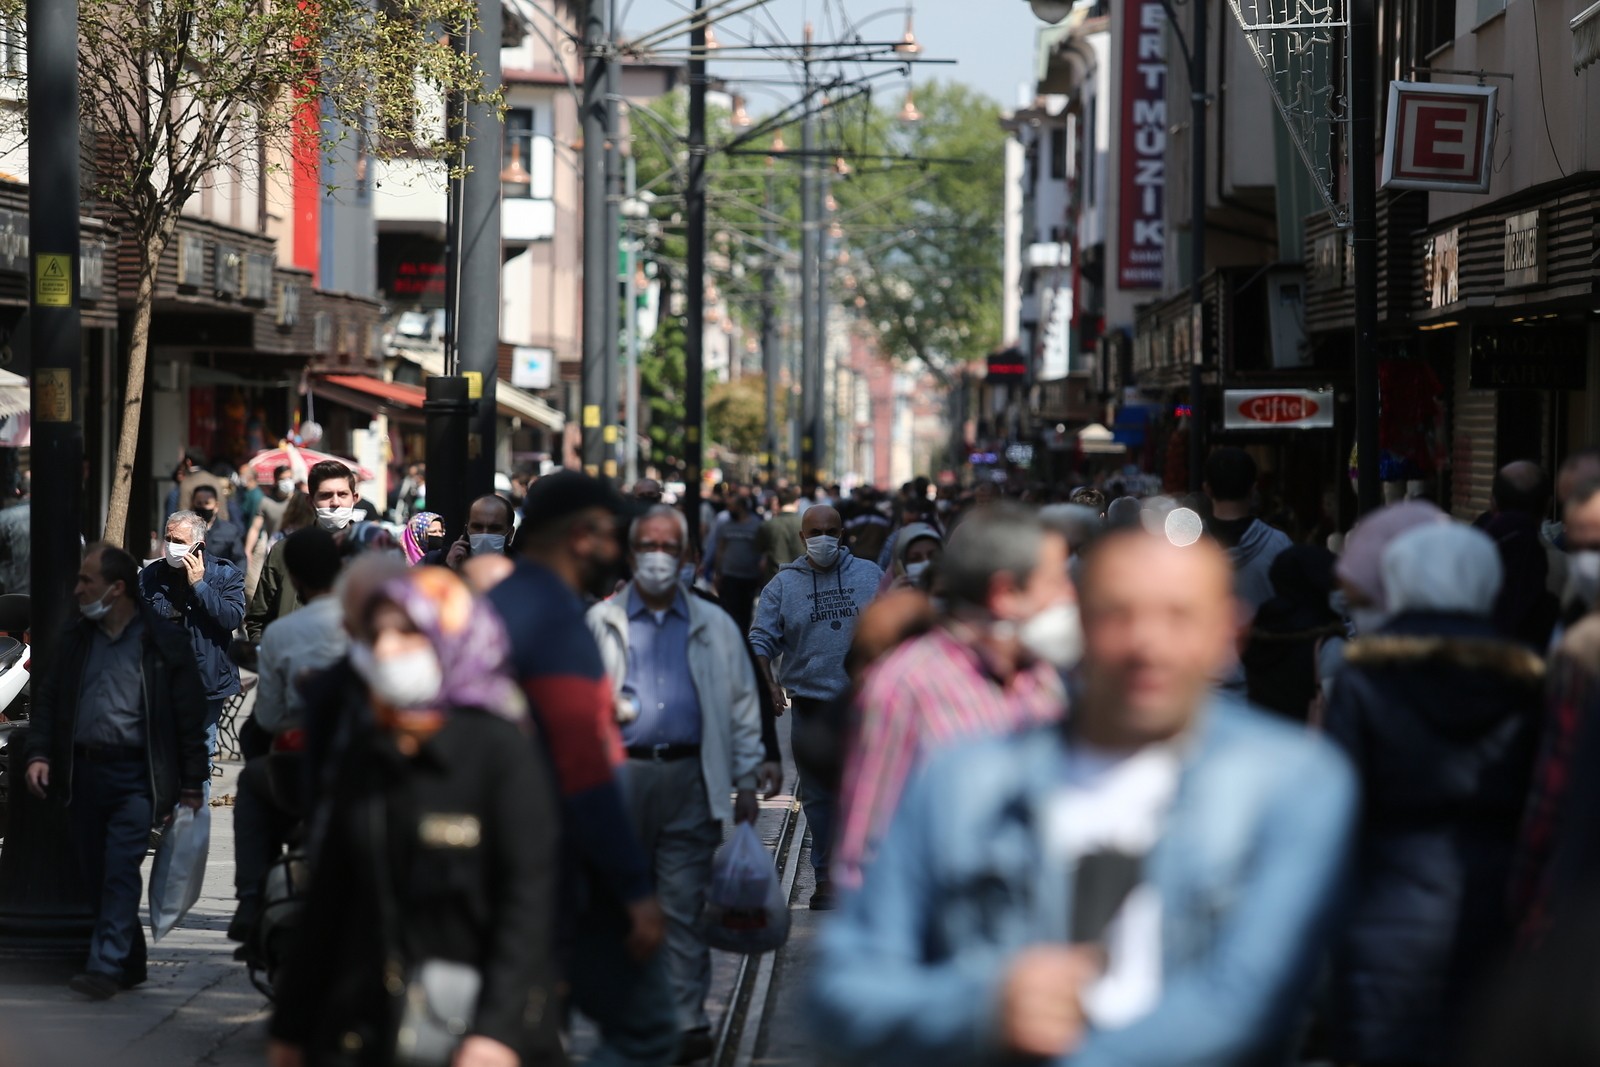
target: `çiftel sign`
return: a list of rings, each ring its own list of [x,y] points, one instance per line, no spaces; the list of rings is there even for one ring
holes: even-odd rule
[[[1497,88],[1486,86],[1464,86],[1394,81],[1390,83],[1382,183],[1387,188],[1483,193],[1489,190],[1496,114]]]
[[[1168,124],[1165,86],[1166,68],[1165,47],[1166,17],[1161,0],[1128,0],[1124,7],[1119,178],[1119,210],[1117,286],[1129,290],[1161,288],[1163,280],[1165,156]]]
[[[1330,428],[1334,425],[1333,392],[1293,390],[1224,390],[1224,429],[1289,429]]]

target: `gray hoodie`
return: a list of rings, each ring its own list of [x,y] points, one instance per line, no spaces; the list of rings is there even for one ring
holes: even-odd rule
[[[817,571],[805,556],[782,567],[761,593],[749,638],[756,655],[775,660],[782,656],[779,681],[792,696],[810,700],[831,700],[843,693],[849,684],[844,664],[861,610],[875,597],[882,573],[875,564],[855,557],[841,547],[838,563],[829,571]]]

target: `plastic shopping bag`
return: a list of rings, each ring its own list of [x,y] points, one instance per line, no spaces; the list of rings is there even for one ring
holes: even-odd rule
[[[735,828],[731,837],[716,852],[713,862],[711,882],[700,924],[700,932],[709,946],[731,952],[757,954],[777,949],[785,943],[790,929],[790,913],[773,859],[761,842],[753,824],[743,822]]]
[[[198,900],[204,878],[208,852],[211,818],[209,807],[203,806],[197,811],[180,804],[176,808],[171,822],[163,834],[152,869],[149,888],[150,926],[153,939],[158,941],[174,927]]]

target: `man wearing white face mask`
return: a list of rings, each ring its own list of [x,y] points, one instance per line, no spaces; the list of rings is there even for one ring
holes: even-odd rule
[[[781,568],[761,593],[749,638],[777,707],[786,705],[785,690],[794,703],[797,715],[790,734],[820,727],[827,705],[843,696],[850,684],[845,663],[861,612],[875,596],[883,574],[875,564],[857,558],[840,545],[843,529],[838,510],[821,504],[808,508],[801,519],[801,533],[807,555]],[[811,860],[817,883],[810,906],[817,911],[833,908],[833,892],[829,865],[835,799],[802,778],[801,791],[812,839]],[[774,671],[774,660],[781,658],[781,676]]]
[[[354,472],[338,460],[325,460],[312,466],[307,473],[307,489],[316,511],[317,525],[331,533],[346,553],[350,551],[349,533],[364,509],[359,508],[355,488],[357,480]],[[300,604],[278,543],[269,553],[250,603],[245,622],[247,636],[258,643],[264,628],[274,620],[297,609]]]
[[[710,878],[712,857],[722,838],[722,821],[751,822],[758,816],[756,787],[763,756],[756,679],[748,664],[739,629],[727,612],[685,591],[679,581],[679,569],[686,555],[688,529],[681,511],[658,504],[632,523],[628,543],[634,579],[614,596],[591,607],[587,619],[618,700],[618,717],[628,761],[625,790],[632,820],[650,863],[667,924],[665,947],[681,1036],[678,1063],[703,1058],[713,1047],[705,1004],[710,978],[710,951],[695,929]]]
[[[508,538],[515,524],[515,515],[509,500],[497,494],[488,494],[475,499],[469,507],[466,527],[461,537],[445,552],[432,552],[425,554],[420,562],[424,564],[443,564],[459,572],[467,559],[479,556],[504,554]]]
[[[163,557],[143,568],[139,578],[140,593],[155,615],[184,629],[190,638],[206,696],[209,743],[214,755],[217,724],[226,700],[242,691],[239,670],[229,654],[229,647],[245,613],[244,578],[243,570],[209,552],[206,520],[194,511],[179,511],[169,517],[166,526]]]
[[[904,643],[871,670],[856,701],[861,732],[846,761],[837,857],[842,882],[855,886],[897,807],[905,782],[930,752],[955,741],[1003,733],[1062,717],[1066,696],[1061,671],[1074,666],[1082,650],[1076,600],[1067,570],[1069,552],[1065,536],[1046,527],[1034,512],[1012,506],[993,506],[975,511],[956,528],[940,560],[940,580],[949,614],[930,632]]]

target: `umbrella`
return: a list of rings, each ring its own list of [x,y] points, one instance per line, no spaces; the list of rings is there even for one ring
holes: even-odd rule
[[[280,466],[289,466],[296,481],[304,481],[310,467],[325,460],[332,460],[342,463],[355,471],[359,481],[370,481],[374,479],[372,472],[349,459],[284,442],[280,447],[262,451],[248,461],[260,481],[270,481],[276,468]]]

